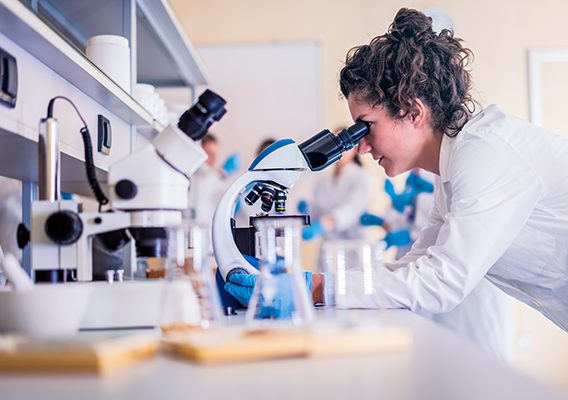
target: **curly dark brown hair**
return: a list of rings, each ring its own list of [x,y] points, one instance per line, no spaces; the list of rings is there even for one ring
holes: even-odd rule
[[[402,119],[414,110],[416,98],[422,101],[431,109],[431,125],[434,130],[455,137],[470,118],[475,107],[476,103],[470,93],[471,85],[471,77],[467,67],[473,60],[472,52],[461,45],[462,40],[454,37],[453,31],[444,29],[438,35],[433,31],[431,18],[416,10],[403,8],[398,11],[386,34],[373,38],[370,43],[352,48],[347,54],[346,63],[340,74],[340,86],[342,94],[346,98],[353,93],[360,96],[372,106],[383,105],[393,118]]]

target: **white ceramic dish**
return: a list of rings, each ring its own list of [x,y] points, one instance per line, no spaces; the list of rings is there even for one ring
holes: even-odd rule
[[[90,295],[90,289],[87,285],[78,283],[69,283],[65,284],[48,284],[34,285],[30,290],[17,291],[6,288],[0,289],[0,333],[15,333],[32,336],[59,335],[75,334],[79,328],[86,310]]]

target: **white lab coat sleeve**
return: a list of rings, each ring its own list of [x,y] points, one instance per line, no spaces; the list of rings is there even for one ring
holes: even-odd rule
[[[428,247],[425,254],[405,266],[392,271],[382,268],[373,284],[375,290],[372,297],[361,293],[349,293],[341,307],[384,308],[407,308],[413,311],[439,313],[449,311],[463,300],[484,276],[491,267],[507,250],[521,230],[543,193],[543,186],[534,170],[530,167],[530,160],[525,160],[496,135],[487,135],[457,144],[448,162],[448,178],[443,185],[444,195],[448,201],[448,212],[443,216],[443,223],[434,244]],[[347,279],[361,279],[360,272],[354,271]]]
[[[399,259],[393,262],[384,263],[389,270],[395,270],[399,268],[407,266],[411,262],[415,262],[418,258],[427,254],[427,250],[430,246],[434,245],[438,236],[440,230],[443,224],[443,219],[437,207],[437,202],[434,202],[428,216],[428,221],[419,232],[416,240],[413,244],[409,252]],[[438,188],[435,192],[435,196],[439,195],[439,191]]]
[[[335,225],[334,229],[339,232],[343,231],[359,224],[360,217],[367,209],[371,195],[371,179],[369,174],[362,170],[357,174],[353,174],[353,180],[350,186],[350,191],[348,199],[340,206],[334,209],[330,215],[333,217]]]

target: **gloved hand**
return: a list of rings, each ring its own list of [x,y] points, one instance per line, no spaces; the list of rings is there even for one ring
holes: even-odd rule
[[[387,245],[387,249],[392,246],[400,247],[408,245],[412,243],[412,240],[410,236],[410,232],[407,228],[388,232],[384,239]]]
[[[251,299],[252,295],[258,276],[257,274],[240,274],[236,273],[229,277],[229,281],[225,284],[224,289],[233,296],[244,306],[248,306]],[[275,299],[265,306],[269,308],[275,308],[275,302],[278,301],[280,310],[290,309],[292,297],[290,281],[291,275],[284,273],[275,275],[278,287],[278,293],[280,293],[280,298]],[[304,272],[304,278],[310,294],[312,290],[312,272]]]
[[[410,187],[412,191],[416,194],[423,193],[433,193],[434,189],[434,185],[430,182],[422,177],[415,171],[411,171],[406,181],[406,186]]]
[[[325,233],[325,230],[323,226],[320,222],[319,220],[314,220],[309,226],[305,226],[302,230],[302,238],[305,240],[311,240],[321,236]]]
[[[392,205],[395,210],[401,213],[403,213],[406,206],[412,205],[414,199],[415,193],[412,191],[406,192],[399,194],[397,194],[392,183],[388,178],[385,181],[384,189],[391,199]]]
[[[303,199],[297,202],[297,211],[301,214],[308,214],[309,212],[309,206],[307,201]]]
[[[364,226],[383,226],[384,222],[385,222],[384,219],[376,215],[368,213],[363,213],[360,217],[360,224]]]
[[[240,157],[238,153],[233,153],[226,159],[222,166],[222,170],[227,177],[236,171],[240,168]]]

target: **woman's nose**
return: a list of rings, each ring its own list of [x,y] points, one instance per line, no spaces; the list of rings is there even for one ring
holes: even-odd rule
[[[358,154],[363,154],[368,153],[371,149],[370,145],[368,144],[366,139],[364,138],[360,140],[358,144],[357,149]]]

